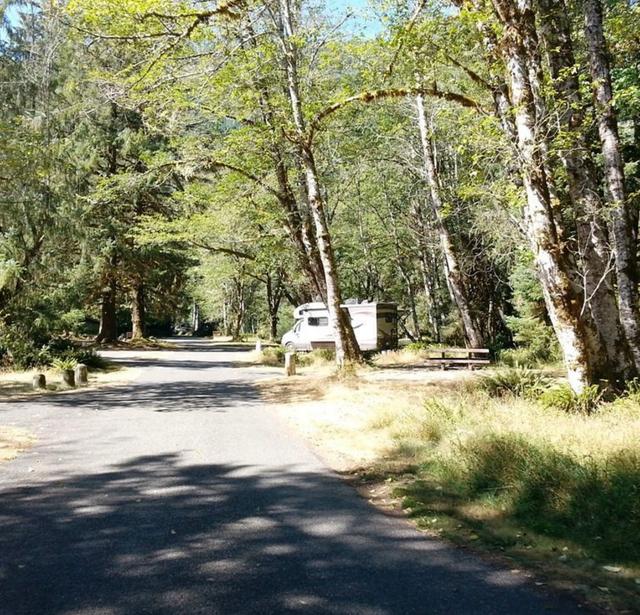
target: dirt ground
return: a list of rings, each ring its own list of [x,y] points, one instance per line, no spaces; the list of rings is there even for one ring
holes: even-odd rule
[[[369,428],[378,421],[383,421],[387,413],[420,407],[426,397],[440,390],[460,385],[477,377],[477,372],[415,369],[390,369],[362,370],[357,377],[342,380],[332,376],[333,367],[311,367],[300,369],[297,376],[286,379],[280,376],[262,382],[260,386],[263,397],[275,406],[279,414],[311,443],[330,466],[339,472],[355,472],[384,456],[387,449],[393,444],[387,431]]]
[[[29,448],[33,444],[35,439],[28,431],[13,427],[0,426],[0,463],[13,459],[21,452]]]

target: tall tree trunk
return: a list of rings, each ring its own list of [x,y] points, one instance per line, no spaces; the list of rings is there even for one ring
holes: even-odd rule
[[[233,307],[233,319],[230,324],[230,333],[233,340],[239,340],[241,336],[246,310],[245,291],[245,287],[243,282],[237,279],[233,280],[233,295],[231,304]]]
[[[230,320],[230,302],[226,296],[223,301],[222,308],[223,330],[223,334],[226,336],[232,336],[232,332]]]
[[[424,106],[424,100],[422,95],[417,95],[416,102],[419,128],[421,138],[424,168],[426,181],[429,189],[431,207],[445,263],[445,276],[452,299],[459,311],[466,339],[471,347],[480,348],[485,344],[481,332],[474,321],[471,308],[463,282],[462,276],[451,238],[443,220],[443,203],[432,151]]]
[[[392,236],[394,241],[394,246],[396,265],[405,286],[413,330],[409,336],[413,341],[421,339],[420,326],[417,311],[414,288],[411,276],[403,262],[400,238],[398,232],[397,224],[392,205],[388,202],[386,187],[385,188],[385,199],[391,223]]]
[[[275,341],[277,337],[277,331],[279,320],[278,313],[282,296],[282,292],[280,287],[282,283],[281,277],[277,278],[275,285],[271,275],[267,274],[265,283],[266,283],[267,304],[269,317],[269,337],[270,341]]]
[[[117,296],[116,281],[112,271],[110,271],[103,287],[101,295],[101,309],[99,330],[96,341],[100,343],[110,343],[117,341],[117,314],[116,310],[117,304]]]
[[[197,334],[201,327],[200,308],[198,304],[195,301],[192,306],[191,323],[191,327],[194,334]]]
[[[146,314],[145,303],[144,286],[141,281],[136,281],[132,287],[131,307],[132,329],[132,339],[140,339],[145,337],[145,322]]]
[[[324,272],[326,292],[326,303],[335,340],[336,354],[336,362],[339,368],[343,367],[346,361],[360,361],[362,357],[348,314],[341,308],[342,300],[334,253],[326,217],[324,202],[321,192],[319,179],[312,147],[306,129],[299,89],[299,81],[297,69],[297,53],[291,8],[288,0],[280,0],[280,16],[282,28],[281,36],[287,80],[287,90],[300,149],[302,165],[304,169],[307,194],[315,229],[315,237]]]
[[[585,24],[585,37],[587,42],[594,97],[601,145],[609,208],[610,227],[615,259],[621,322],[634,358],[636,368],[640,370],[640,331],[638,291],[638,277],[636,257],[636,233],[626,199],[624,180],[624,169],[618,132],[617,119],[614,108],[609,60],[603,26],[603,10],[600,0],[584,0]]]
[[[596,370],[601,373],[610,372],[617,380],[631,377],[636,370],[619,316],[612,271],[610,265],[610,253],[604,229],[606,225],[601,209],[595,165],[585,135],[583,106],[576,72],[568,10],[563,0],[538,0],[541,30],[555,91],[555,98],[560,128],[564,131],[561,146],[556,148],[566,173],[570,199],[575,213],[584,292],[584,304],[590,313],[594,329],[600,337],[591,341],[594,346],[592,354],[600,357],[602,365]]]
[[[419,263],[426,306],[427,313],[433,339],[438,343],[440,342],[440,329],[438,319],[440,311],[432,279],[434,273],[430,265],[430,252],[428,248],[427,238],[429,235],[429,228],[425,219],[425,214],[420,204],[417,200],[412,203],[412,219],[416,244],[416,250],[419,256]]]
[[[532,74],[529,69],[529,52],[537,53],[536,49],[527,49],[524,40],[530,45],[535,43],[531,40],[532,23],[522,23],[534,18],[527,0],[516,5],[510,0],[492,0],[495,11],[503,27],[501,44],[510,79],[518,140],[517,145],[526,197],[525,222],[528,238],[535,260],[548,312],[563,353],[570,385],[574,391],[581,392],[594,378],[593,357],[590,351],[589,336],[581,319],[582,297],[574,278],[576,271],[575,263],[561,238],[562,228],[557,227],[547,176],[545,154],[547,147],[537,130],[543,131],[544,127],[538,125],[534,91],[539,87],[532,87],[530,81]]]

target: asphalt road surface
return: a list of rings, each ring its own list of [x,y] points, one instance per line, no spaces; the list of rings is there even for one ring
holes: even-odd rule
[[[330,471],[296,435],[259,399],[254,382],[273,372],[239,365],[237,350],[185,338],[177,351],[113,353],[121,361],[145,367],[137,380],[127,385],[17,402],[0,403],[0,424],[27,427],[38,435],[36,447],[0,467],[0,613],[37,615],[212,614],[318,613],[323,614],[571,614],[585,612],[569,598],[545,594],[520,575],[493,566],[454,547],[416,532],[407,522],[380,514]]]

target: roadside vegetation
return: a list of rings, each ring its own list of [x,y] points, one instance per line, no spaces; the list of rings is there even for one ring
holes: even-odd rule
[[[420,380],[397,379],[398,370],[371,369],[352,380],[337,379],[326,371],[304,370],[301,378],[263,384],[264,395],[277,402],[279,390],[282,411],[337,469],[356,479],[364,494],[383,505],[394,502],[422,529],[512,559],[537,571],[543,583],[569,588],[604,606],[637,610],[640,604],[640,389],[633,383],[625,393],[605,399],[602,393],[575,395],[556,371],[501,367],[481,372],[426,370]]]
[[[296,364],[302,367],[309,366],[332,366],[335,362],[335,352],[331,350],[320,349],[309,352],[296,353]],[[258,363],[269,366],[284,366],[286,350],[281,346],[265,346],[261,351],[252,353],[253,360]]]

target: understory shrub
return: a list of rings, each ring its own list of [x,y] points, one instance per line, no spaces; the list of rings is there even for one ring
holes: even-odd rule
[[[544,407],[556,409],[571,413],[590,415],[596,409],[602,400],[604,392],[596,385],[587,386],[582,393],[575,393],[568,384],[561,384],[547,390],[542,393],[539,400]]]
[[[495,373],[483,375],[480,379],[479,384],[480,388],[493,397],[496,397],[508,394],[534,399],[541,395],[550,384],[550,379],[544,375],[536,371],[520,367],[497,370]]]
[[[36,333],[29,334],[19,327],[3,327],[0,331],[0,357],[2,365],[16,369],[28,369],[40,365],[46,365],[50,364],[52,358],[47,347],[47,340],[46,336]]]
[[[103,369],[107,367],[108,361],[101,356],[92,348],[76,347],[64,352],[62,356],[73,360],[77,363],[84,364],[88,367],[96,369]]]
[[[60,337],[50,337],[37,331],[27,333],[19,327],[4,327],[0,333],[0,364],[13,369],[29,369],[35,367],[45,367],[53,365],[57,359],[71,361],[85,364],[89,367],[100,369],[105,367],[109,363],[92,349],[78,346],[71,339]]]
[[[509,367],[534,368],[539,367],[548,362],[545,357],[541,357],[537,350],[527,347],[520,347],[502,350],[499,354],[498,360],[501,364]]]
[[[55,369],[61,372],[74,369],[78,363],[74,359],[70,358],[65,358],[59,357],[52,360],[51,366]]]
[[[415,341],[411,342],[401,349],[411,352],[418,352],[428,350],[434,345],[424,341]]]
[[[275,366],[282,365],[284,362],[285,349],[279,346],[269,346],[267,347],[263,347],[260,356],[259,360],[262,364],[271,366]]]
[[[310,352],[300,353],[297,356],[298,363],[302,366],[322,364],[335,362],[335,350],[327,348],[317,349]]]

